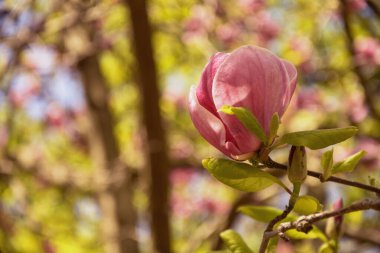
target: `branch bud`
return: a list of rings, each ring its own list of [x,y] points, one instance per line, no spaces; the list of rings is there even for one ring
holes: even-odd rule
[[[305,179],[307,175],[307,166],[306,151],[304,146],[292,146],[289,155],[288,176],[289,180],[293,183],[302,183]]]

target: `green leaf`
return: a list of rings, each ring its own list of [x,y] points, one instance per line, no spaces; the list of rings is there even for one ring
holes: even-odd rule
[[[267,143],[267,138],[264,130],[261,125],[253,114],[248,110],[242,107],[236,107],[225,105],[219,111],[223,112],[229,115],[235,115],[244,126],[254,134],[265,144]]]
[[[226,230],[220,234],[220,236],[223,240],[229,250],[233,253],[253,253],[253,252],[246,244],[239,234],[232,230]]]
[[[277,132],[280,124],[280,119],[278,113],[274,113],[271,119],[270,126],[270,130],[268,143],[269,145],[273,143],[274,140],[277,136]]]
[[[324,243],[320,246],[319,251],[319,253],[335,253],[335,251],[331,244],[327,242],[325,243]]]
[[[307,195],[303,195],[298,197],[293,210],[298,213],[302,215],[307,215],[312,214],[318,212],[322,209],[322,206],[316,198],[312,196]]]
[[[312,225],[312,230],[311,230],[307,233],[302,232],[295,230],[297,229],[292,229],[285,232],[285,233],[289,238],[297,240],[310,239],[319,239],[327,243],[328,239],[324,233],[317,227],[314,225]]]
[[[323,180],[327,180],[332,174],[333,158],[333,149],[332,149],[328,151],[324,153],[323,153],[321,161],[321,163],[323,174],[322,173]]]
[[[241,163],[225,159],[209,158],[202,161],[203,166],[218,180],[223,183],[231,187],[242,191],[249,192],[255,192],[261,190],[270,186],[274,183],[279,185],[289,192],[289,189],[277,178],[268,173],[250,165],[245,163]]]
[[[361,158],[365,155],[366,152],[364,151],[360,151],[354,154],[342,161],[335,164],[332,169],[332,174],[338,173],[341,172],[351,172],[356,166],[359,162]]]
[[[296,146],[305,146],[313,150],[320,149],[327,147],[331,145],[339,143],[353,136],[357,133],[358,129],[355,127],[345,127],[347,128],[326,129],[306,131],[295,132],[286,134],[282,136],[277,145],[281,145],[287,143]]]
[[[246,205],[238,208],[238,211],[254,219],[255,220],[267,223],[269,222],[276,217],[280,215],[283,211],[277,208],[276,208],[269,206],[260,206]],[[294,221],[297,217],[293,215],[288,215],[282,222],[290,221]]]

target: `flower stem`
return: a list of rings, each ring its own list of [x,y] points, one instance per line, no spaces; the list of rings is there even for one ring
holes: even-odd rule
[[[308,170],[307,174],[312,177],[317,178],[322,182],[323,182],[327,181],[350,186],[373,192],[377,194],[378,195],[380,195],[380,189],[372,186],[353,181],[348,180],[341,178],[333,176],[329,177],[328,179],[324,181],[322,175],[322,173],[317,172]],[[274,161],[270,158],[268,158],[268,160],[264,162],[264,166],[265,165],[269,168],[285,170],[287,170],[287,166],[283,164],[278,163]]]

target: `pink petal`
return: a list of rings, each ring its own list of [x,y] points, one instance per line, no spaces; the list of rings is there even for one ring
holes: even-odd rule
[[[218,114],[213,100],[212,93],[212,88],[213,80],[218,68],[223,61],[229,56],[229,54],[218,52],[210,58],[209,62],[206,66],[202,74],[201,80],[197,88],[196,93],[199,103],[199,104],[205,108],[217,117],[220,118],[219,114]],[[226,129],[226,141],[236,142],[228,129]]]
[[[296,87],[297,79],[297,71],[294,65],[288,61],[282,60],[283,64],[286,69],[289,79],[289,84],[287,92],[287,96],[285,98],[284,103],[283,105],[285,111],[294,93]],[[283,113],[282,111],[281,116]]]
[[[231,152],[227,150],[225,146],[226,142],[226,131],[224,125],[221,120],[206,109],[200,104],[197,98],[196,93],[196,88],[193,86],[191,89],[189,97],[189,109],[190,115],[195,126],[203,137],[205,139],[211,144],[222,152],[228,156],[231,156]],[[232,151],[240,153],[237,149],[234,149],[234,146],[228,148]]]
[[[218,110],[224,105],[240,106],[251,110],[267,132],[269,131],[269,125],[272,115],[277,111],[280,115],[284,110],[284,101],[289,85],[289,79],[287,71],[284,65],[280,59],[269,51],[263,48],[248,46],[244,46],[231,53],[220,66],[214,78],[212,93],[215,105]],[[243,125],[238,122],[235,117],[220,113],[222,119],[228,128],[238,144],[241,151],[246,152],[253,151],[247,149],[257,145],[258,139],[246,130]]]
[[[217,52],[219,53],[217,53],[211,57],[202,74],[202,76],[196,92],[198,99],[200,105],[201,105],[215,115],[219,117],[213,101],[212,94],[212,86],[213,80],[218,68],[220,65],[225,59],[229,54]]]

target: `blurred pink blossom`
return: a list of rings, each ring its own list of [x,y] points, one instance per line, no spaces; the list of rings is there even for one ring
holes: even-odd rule
[[[45,120],[48,126],[58,128],[63,127],[66,121],[66,113],[64,109],[56,103],[51,103],[48,107],[45,116]]]
[[[229,205],[225,202],[224,202],[209,198],[205,198],[198,201],[195,206],[203,213],[210,214],[220,214],[222,215],[227,213],[229,209]]]
[[[193,168],[176,168],[170,172],[170,181],[172,186],[171,207],[173,214],[182,218],[189,218],[193,216],[216,215],[225,214],[229,207],[229,203],[213,197],[206,196],[206,194],[194,194],[194,190],[201,189],[205,187],[212,187],[212,182],[210,176],[197,172],[197,170]]]
[[[266,44],[270,41],[274,39],[279,35],[280,31],[280,27],[276,22],[272,20],[268,12],[261,11],[261,12],[257,14],[256,19],[256,29],[258,41],[261,45],[265,45]]]
[[[279,240],[276,252],[285,253],[293,253],[295,252],[294,245],[293,247],[292,243],[284,241],[285,240]]]
[[[45,239],[42,244],[43,250],[44,253],[55,253],[56,251],[52,244],[49,240]]]
[[[183,27],[183,31],[182,40],[186,43],[190,42],[194,39],[201,37],[207,37],[207,33],[214,21],[214,17],[213,14],[208,11],[205,7],[200,5],[197,5],[192,8],[191,15],[184,23]]]
[[[186,159],[194,154],[195,150],[194,149],[194,145],[191,141],[187,140],[175,140],[170,146],[170,156],[174,158],[175,159]]]
[[[314,87],[306,87],[304,86],[300,88],[296,97],[296,105],[298,109],[303,109],[312,110],[316,111],[321,109],[322,105],[321,96],[319,90]]]
[[[312,43],[309,38],[305,37],[296,37],[292,39],[291,38],[290,45],[291,49],[298,52],[302,56],[302,60],[305,61],[311,60],[310,59],[312,55],[313,49]]]
[[[224,24],[218,27],[216,31],[216,35],[219,41],[221,41],[224,45],[228,47],[232,44],[238,39],[242,32],[242,29],[240,25],[239,24],[229,23],[228,24]]]
[[[348,3],[349,8],[352,10],[356,11],[360,11],[366,8],[367,6],[367,4],[365,0],[349,0]]]
[[[195,171],[193,169],[187,168],[176,168],[170,172],[170,180],[171,184],[184,184],[189,183],[189,182],[193,177],[195,175]]]
[[[366,151],[366,153],[364,157],[363,157],[361,161],[365,167],[369,168],[370,169],[380,169],[380,156],[379,158],[380,150],[380,142],[377,141],[371,138],[360,138],[358,141],[357,148],[356,146],[356,151],[362,150]]]
[[[226,214],[229,209],[229,204],[225,202],[216,199],[204,198],[198,199],[191,196],[182,196],[178,194],[171,197],[171,207],[173,214],[182,218],[190,218],[191,216],[218,215],[222,215]]]
[[[358,123],[360,122],[366,118],[368,114],[368,108],[366,107],[363,95],[360,93],[356,92],[347,98],[344,104],[345,106],[346,111],[352,121]]]
[[[185,219],[190,217],[193,213],[194,207],[192,201],[192,199],[186,198],[183,196],[177,195],[177,194],[173,196],[172,195],[170,203],[171,207],[171,211],[174,215]]]
[[[311,63],[313,51],[313,47],[312,43],[309,38],[305,37],[294,37],[290,42],[290,47],[292,50],[297,52],[300,58],[298,65],[298,68],[304,73],[311,73],[313,70],[312,61]]]
[[[265,7],[266,3],[266,1],[264,0],[239,0],[238,3],[240,4],[244,11],[245,11],[248,13],[253,13],[263,9]]]
[[[354,45],[355,49],[355,58],[358,65],[380,65],[380,45],[379,41],[373,38],[372,38],[366,37],[368,38],[363,38],[356,40]]]

